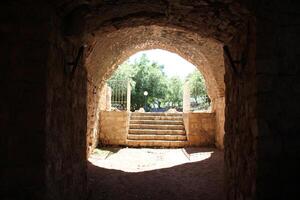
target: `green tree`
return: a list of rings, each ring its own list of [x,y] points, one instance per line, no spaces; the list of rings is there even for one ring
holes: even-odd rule
[[[147,108],[156,106],[160,107],[162,101],[165,97],[167,90],[167,82],[166,77],[163,71],[164,66],[159,64],[155,62],[151,62],[144,53],[139,59],[134,62],[132,66],[136,72],[135,76],[132,78],[135,83],[135,88],[132,92],[132,99],[131,103],[132,103],[133,110],[139,109],[139,108],[144,106],[146,99]],[[148,95],[145,100],[144,91],[148,91]]]
[[[127,97],[127,89],[128,81],[130,81],[131,87],[134,88],[134,83],[131,78],[135,75],[135,71],[134,70],[129,62],[130,61],[126,61],[122,64],[118,68],[107,82],[108,84],[112,89],[112,106],[118,108],[118,109],[122,109],[126,108],[126,101],[125,101]]]
[[[108,82],[114,91],[115,89],[124,88],[126,91],[127,83],[120,84],[120,81],[130,81],[132,90],[131,95],[131,110],[137,110],[146,103],[147,109],[155,107],[161,108],[165,106],[170,107],[182,107],[182,92],[183,85],[182,81],[177,75],[170,78],[167,78],[163,71],[165,67],[149,60],[144,53],[141,57],[133,62],[126,61],[121,65],[119,67]],[[210,104],[210,100],[207,94],[204,79],[197,69],[195,71],[188,75],[187,79],[189,83],[191,91],[191,96],[194,100],[194,102],[197,106],[197,109],[207,109]],[[148,91],[148,95],[145,99],[144,92]]]
[[[193,72],[188,75],[187,80],[189,81],[189,85],[191,93],[191,97],[193,98],[195,103],[197,107],[197,109],[207,109],[210,105],[210,100],[207,94],[207,92],[203,75],[197,70],[194,70]]]
[[[120,80],[121,82],[123,81],[125,82],[129,80],[132,88],[133,86],[134,88],[135,82],[131,79],[135,76],[136,72],[128,60],[127,60],[116,69],[118,70],[116,70],[108,81],[108,85],[113,89],[119,87],[126,89],[127,88],[127,84],[120,84]]]
[[[182,81],[179,76],[174,76],[170,78],[168,82],[168,87],[167,100],[167,104],[171,107],[182,107],[183,94],[183,85]]]

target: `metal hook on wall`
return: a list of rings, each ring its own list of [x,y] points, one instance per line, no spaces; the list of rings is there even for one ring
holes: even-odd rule
[[[77,55],[74,61],[69,61],[72,59],[68,59],[68,60],[65,66],[65,72],[68,74],[74,74],[74,73],[76,70],[82,58],[84,51],[84,50],[87,46],[88,45],[84,45],[80,47],[78,51]]]
[[[238,70],[237,65],[237,64],[241,66],[241,68],[242,70],[245,66],[247,62],[246,56],[245,53],[242,53],[242,56],[240,60],[233,60],[233,59],[229,50],[229,48],[226,44],[224,47],[223,45],[223,49],[226,56],[228,58],[231,69],[235,75],[239,76],[241,75]]]
[[[229,48],[227,45],[223,46],[223,49],[226,56],[228,58],[231,69],[235,75],[240,76],[241,76],[241,73],[244,69],[246,65],[248,60],[248,56],[250,48],[251,37],[250,26],[250,21],[248,21],[247,30],[246,41],[244,50],[242,51],[240,60],[233,60],[233,59],[230,52]],[[240,70],[238,70],[237,65],[241,66],[240,67]]]

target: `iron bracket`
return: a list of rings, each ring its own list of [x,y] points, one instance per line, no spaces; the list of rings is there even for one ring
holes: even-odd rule
[[[84,45],[80,47],[78,51],[77,55],[74,61],[70,62],[71,61],[67,62],[67,63],[65,67],[66,74],[67,73],[74,74],[83,56],[84,50],[86,46],[87,48],[87,45]]]

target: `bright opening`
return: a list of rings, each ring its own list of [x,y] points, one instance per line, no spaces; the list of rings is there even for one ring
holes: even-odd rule
[[[108,81],[108,85],[112,90],[112,108],[122,110],[127,106],[125,105],[127,86],[128,86],[127,82],[128,80],[131,88],[130,110],[135,111],[142,108],[147,112],[164,112],[172,109],[182,113],[183,109],[183,96],[188,84],[189,95],[190,111],[198,111],[210,109],[210,100],[207,94],[204,78],[195,66],[178,55],[161,49],[156,49],[152,50],[142,51],[133,55],[120,66]]]
[[[189,74],[196,70],[197,70],[196,66],[184,59],[180,56],[174,53],[165,50],[159,49],[155,49],[151,50],[141,51],[131,56],[128,60],[132,63],[137,60],[141,58],[144,54],[151,61],[158,63],[164,66],[163,70],[165,74],[169,77],[179,76],[183,82]]]

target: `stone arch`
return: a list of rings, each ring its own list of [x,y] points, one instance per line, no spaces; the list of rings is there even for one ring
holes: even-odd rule
[[[194,64],[203,75],[206,81],[207,91],[212,101],[212,109],[216,114],[217,125],[215,138],[217,147],[223,148],[224,124],[224,90],[225,92],[224,76],[225,72],[223,54],[222,43],[210,38],[205,38],[196,33],[190,32],[183,29],[170,27],[165,27],[154,25],[149,26],[139,26],[119,29],[112,32],[99,32],[86,36],[85,41],[92,46],[85,60],[85,64],[89,79],[97,87],[101,88],[117,67],[131,55],[139,51],[144,50],[158,48],[176,53],[185,59]]]
[[[229,46],[233,59],[238,61],[244,53],[249,54],[250,51],[245,51],[248,31],[255,23],[250,12],[237,1],[230,1],[182,0],[178,0],[122,1],[94,1],[83,4],[75,1],[64,6],[62,15],[69,26],[65,29],[65,34],[76,42],[75,46],[86,44],[88,49],[85,54],[85,66],[88,76],[88,100],[88,137],[97,132],[97,108],[96,103],[99,98],[98,90],[116,66],[137,50],[149,48],[151,41],[160,41],[159,45],[152,45],[153,47],[174,46],[168,50],[176,52],[184,58],[197,65],[205,75],[209,93],[213,103],[213,110],[216,114],[216,145],[220,148],[225,147],[226,159],[231,160],[230,156],[234,156],[235,152],[239,151],[238,144],[242,144],[245,138],[231,137],[240,130],[250,130],[249,125],[245,122],[249,120],[249,116],[239,117],[238,109],[248,107],[246,97],[247,91],[243,87],[244,85],[236,84],[237,77],[232,71],[227,59],[223,59],[222,45]],[[202,55],[206,60],[208,65],[197,64],[191,55]],[[225,145],[223,146],[225,115],[225,93],[226,95],[226,120],[225,129],[228,133]],[[247,63],[248,69],[253,69],[253,63]],[[245,125],[241,127],[234,126],[237,122]],[[130,48],[135,50],[131,50],[124,48],[131,42]],[[255,169],[250,167],[247,171],[253,173]],[[123,38],[127,36],[126,40],[117,37],[121,34]],[[143,39],[150,33],[148,40]],[[175,43],[178,47],[174,48]],[[251,52],[256,50],[252,48]],[[166,45],[171,43],[174,45]],[[182,49],[186,46],[186,50]],[[225,75],[226,85],[224,80]]]
[[[152,0],[148,1],[121,1],[80,3],[76,2],[69,4],[63,9],[64,23],[69,24],[65,30],[65,34],[72,38],[77,38],[81,37],[81,42],[88,46],[89,50],[86,54],[86,58],[85,62],[89,83],[96,87],[101,87],[111,72],[121,60],[122,51],[126,52],[130,52],[123,47],[131,43],[133,49],[138,47],[147,44],[151,41],[160,41],[160,45],[169,43],[178,44],[178,52],[183,52],[183,47],[187,47],[186,54],[180,53],[185,58],[198,66],[205,77],[209,95],[213,102],[213,110],[220,110],[220,112],[216,112],[216,117],[220,123],[218,123],[217,131],[220,136],[216,138],[220,147],[223,148],[224,122],[225,92],[224,76],[225,72],[222,54],[222,44],[230,43],[236,34],[240,34],[242,30],[247,29],[247,22],[251,16],[250,12],[242,6],[236,1],[208,2],[203,0],[199,1],[190,0],[179,1],[159,0],[161,1]],[[200,55],[200,51],[205,57],[207,62],[210,67],[203,67],[194,60],[191,55]],[[144,38],[150,35],[152,39],[148,38],[148,43]],[[107,66],[112,69],[111,71],[106,70]],[[194,49],[192,54],[188,51]],[[173,41],[167,39],[173,37]],[[207,48],[202,49],[199,47],[207,47]],[[127,36],[126,40],[123,36]],[[95,116],[94,112],[91,116]]]
[[[99,34],[99,36],[94,38],[94,44],[92,52],[89,55],[86,60],[87,71],[91,74],[90,76],[96,84],[101,86],[108,78],[116,68],[120,64],[131,55],[139,51],[158,48],[176,53],[182,57],[195,65],[204,76],[208,89],[209,96],[213,99],[225,96],[224,95],[224,63],[222,53],[222,44],[213,40],[200,37],[199,35],[187,32],[183,32],[177,29],[157,26],[143,26],[132,28],[126,28],[107,34]]]
[[[146,49],[152,46],[170,50],[176,52],[200,67],[205,65],[195,63],[192,55],[205,58],[208,64],[201,68],[201,72],[206,74],[210,96],[215,100],[216,118],[220,122],[217,128],[221,137],[215,139],[223,145],[225,93],[224,74],[228,81],[225,85],[233,91],[226,92],[227,104],[229,108],[235,108],[235,111],[226,112],[230,131],[234,133],[239,129],[232,126],[237,121],[241,121],[246,118],[237,118],[236,111],[242,102],[244,107],[245,99],[243,94],[237,94],[239,98],[233,99],[235,92],[239,92],[240,86],[232,84],[236,79],[228,69],[223,61],[222,45],[227,44],[231,49],[235,60],[240,59],[240,54],[244,49],[244,40],[239,37],[246,35],[242,32],[247,29],[247,22],[250,16],[249,12],[236,1],[221,1],[215,2],[203,0],[198,1],[188,0],[172,1],[168,0],[132,1],[99,1],[95,0],[87,2],[77,1],[60,5],[61,13],[65,27],[64,33],[73,48],[78,48],[82,45],[87,45],[84,60],[88,83],[87,107],[88,113],[87,117],[88,121],[87,129],[88,135],[96,135],[97,131],[97,99],[99,99],[99,88],[112,72],[115,67],[138,49]],[[230,138],[227,142],[227,158],[234,154],[242,140]],[[171,43],[179,45],[176,48],[172,47]],[[150,33],[148,40],[142,39]],[[207,45],[211,48],[199,49]],[[218,59],[208,55],[217,55]],[[125,48],[130,42],[129,49]],[[253,168],[247,171],[253,172]],[[123,39],[117,38],[121,35]],[[159,44],[154,43],[159,40]],[[186,50],[182,49],[186,46]]]

